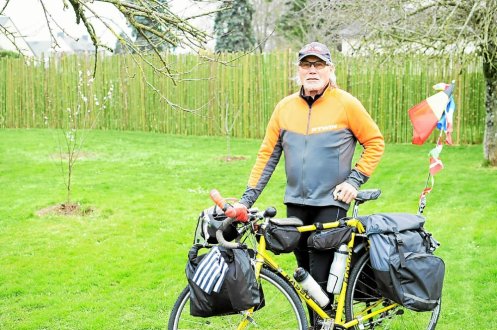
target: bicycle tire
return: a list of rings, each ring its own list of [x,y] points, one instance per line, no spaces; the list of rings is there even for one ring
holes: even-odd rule
[[[264,299],[263,298],[264,307],[254,312],[252,316],[253,322],[248,324],[247,329],[298,329],[302,330],[307,329],[307,317],[299,297],[291,286],[275,273],[267,269],[263,268],[260,275]],[[236,329],[244,317],[241,313],[230,315],[217,316],[205,318],[191,316],[189,309],[189,301],[190,295],[188,285],[182,292],[178,298],[171,312],[168,327],[169,330],[192,330],[196,329],[200,330],[209,329]]]
[[[346,292],[345,315],[347,321],[351,321],[358,315],[367,308],[382,299],[383,299],[376,286],[373,270],[370,263],[369,253],[365,253],[357,262],[352,269],[350,276],[349,284]],[[400,305],[371,319],[364,320],[362,324],[366,329],[382,329],[417,330],[422,329],[431,330],[435,329],[441,310],[441,301],[434,310],[429,312],[416,312],[408,309]],[[380,304],[378,309],[388,305]],[[359,329],[358,325],[355,329]]]

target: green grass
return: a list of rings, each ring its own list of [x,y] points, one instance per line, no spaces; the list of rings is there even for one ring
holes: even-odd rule
[[[245,187],[260,141],[236,139],[232,141],[233,154],[247,159],[228,163],[221,160],[226,154],[226,140],[216,137],[186,137],[134,132],[91,131],[84,151],[87,157],[76,162],[73,191],[73,197],[85,206],[96,208],[96,212],[88,217],[37,217],[35,211],[64,201],[65,193],[59,166],[54,158],[58,148],[55,136],[60,132],[49,130],[0,130],[0,329],[165,329],[170,310],[178,293],[185,285],[184,268],[198,213],[211,204],[207,191],[217,187],[223,195],[239,197]],[[497,287],[496,246],[497,216],[497,170],[482,166],[482,146],[445,147],[442,156],[446,168],[437,176],[434,191],[428,196],[427,227],[442,244],[437,253],[444,258],[447,268],[443,300],[443,310],[438,329],[497,329],[497,312],[495,294]],[[424,186],[427,170],[427,153],[432,146],[388,145],[381,164],[365,188],[381,187],[383,194],[380,200],[363,205],[362,214],[377,212],[416,212],[418,196]],[[285,182],[283,170],[280,165],[257,204],[260,209],[273,204],[285,216],[282,198]],[[288,271],[295,266],[291,255],[280,257]]]

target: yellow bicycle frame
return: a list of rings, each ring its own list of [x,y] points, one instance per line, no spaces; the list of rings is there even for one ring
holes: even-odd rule
[[[267,251],[266,246],[266,241],[264,236],[260,236],[259,242],[257,246],[257,252],[255,260],[255,268],[256,278],[260,278],[260,272],[264,264],[268,266],[287,280],[288,283],[292,285],[297,293],[305,302],[309,306],[324,320],[329,320],[333,317],[329,315],[318,305],[312,299],[295,280],[284,270],[278,265]],[[337,302],[336,316],[334,320],[334,324],[339,325],[345,328],[349,328],[354,326],[365,320],[372,318],[379,314],[394,308],[399,305],[394,303],[371,313],[368,312],[382,303],[382,299],[367,309],[363,311],[364,315],[358,315],[352,321],[346,322],[343,318],[348,280],[350,271],[350,267],[355,240],[355,233],[354,231],[348,244],[348,256],[346,262],[346,269],[342,286]],[[356,228],[358,233],[363,234],[365,230],[361,222],[356,219],[345,220],[346,225],[352,227]],[[250,322],[250,317],[254,311],[252,307],[247,313],[237,329],[241,330],[246,328]],[[308,232],[318,230],[315,225],[297,227],[299,232]],[[322,224],[324,230],[338,227],[341,223],[338,221],[327,223]]]

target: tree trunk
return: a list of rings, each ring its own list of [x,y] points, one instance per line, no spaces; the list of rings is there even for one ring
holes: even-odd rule
[[[483,71],[486,83],[486,99],[485,103],[486,109],[486,122],[484,138],[484,157],[490,166],[497,166],[497,62],[488,55],[483,55]],[[492,47],[492,49],[496,49],[497,47]]]

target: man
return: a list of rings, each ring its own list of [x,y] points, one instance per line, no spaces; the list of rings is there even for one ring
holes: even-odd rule
[[[284,201],[287,207],[287,217],[298,217],[307,225],[319,222],[330,222],[345,216],[352,200],[356,197],[358,189],[367,181],[379,162],[384,150],[384,139],[377,126],[360,102],[353,96],[337,87],[336,83],[335,68],[332,62],[330,52],[326,46],[315,41],[304,46],[298,53],[298,79],[301,86],[300,91],[285,98],[278,103],[268,124],[267,130],[249,179],[248,187],[239,202],[234,205],[238,220],[246,220],[247,209],[253,205],[269,180],[283,152],[285,153],[285,166],[287,183]],[[333,258],[333,253],[309,250],[307,246],[308,235],[303,235],[295,252],[298,265],[309,271],[315,280],[325,289],[330,266]],[[357,140],[365,149],[356,165],[350,168]]]

